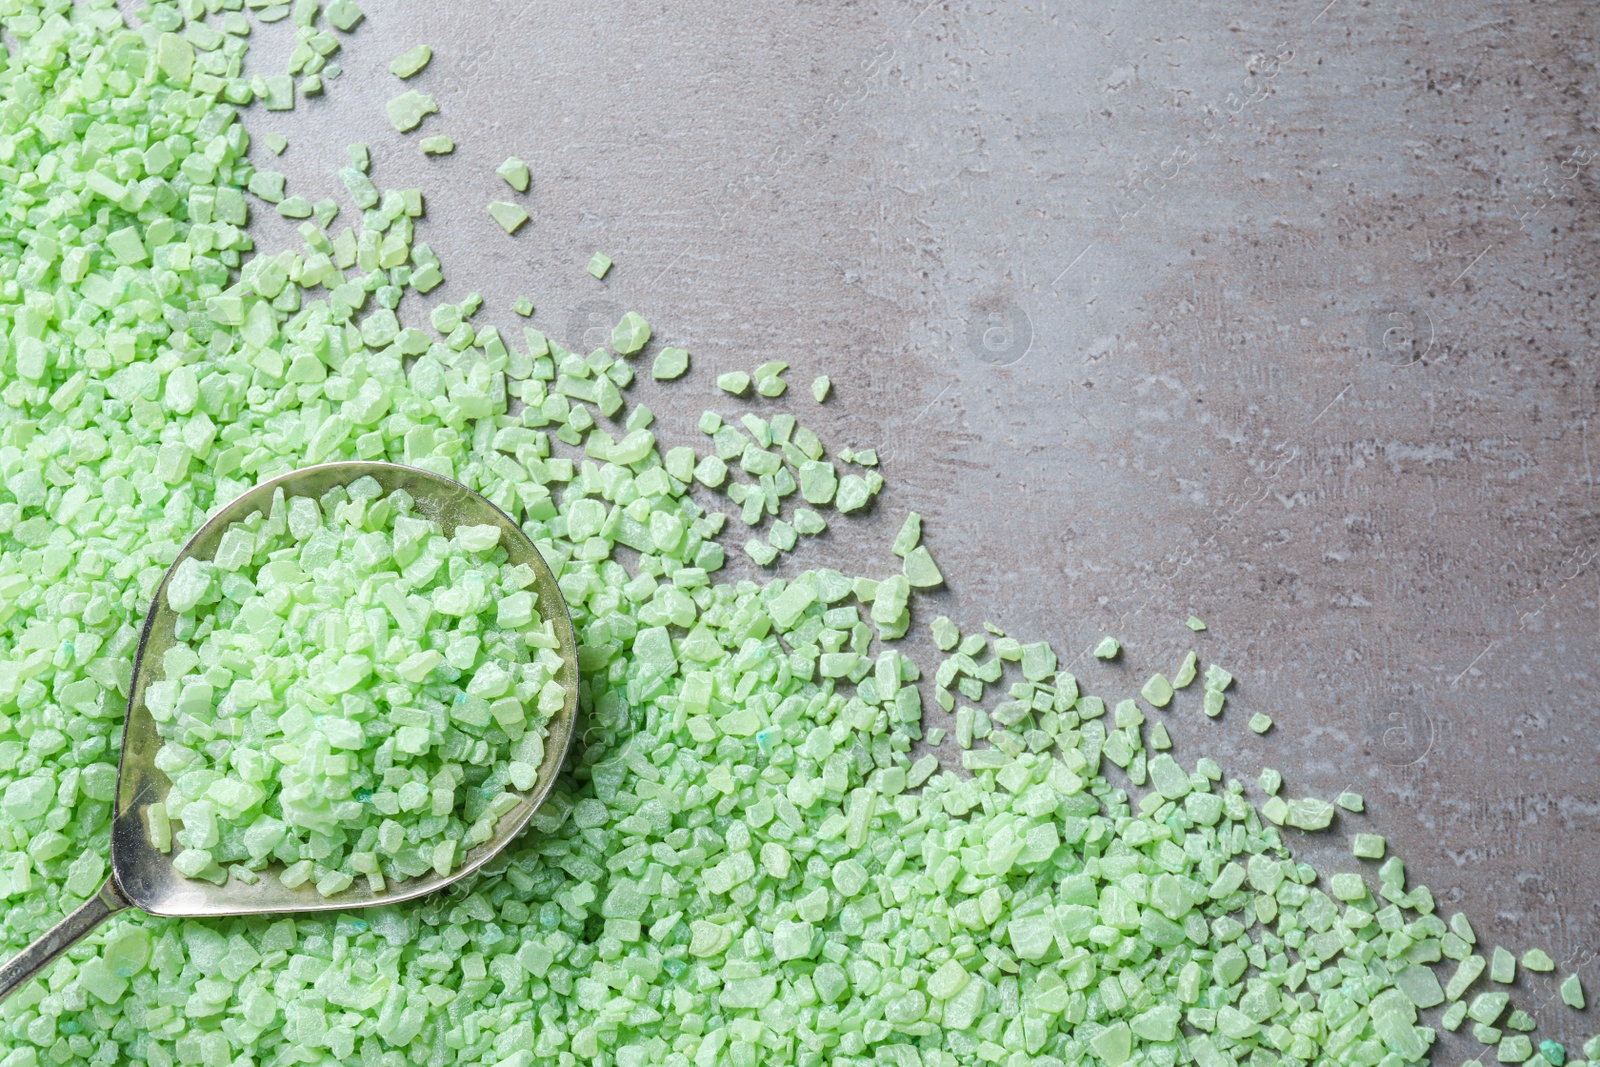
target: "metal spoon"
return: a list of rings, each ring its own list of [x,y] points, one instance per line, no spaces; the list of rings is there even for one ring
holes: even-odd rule
[[[382,462],[338,462],[297,470],[257,485],[212,516],[181,550],[154,594],[134,662],[111,827],[111,873],[98,892],[0,969],[0,999],[9,995],[111,916],[131,906],[162,917],[208,917],[345,910],[404,901],[441,889],[479,869],[521,832],[552,787],[569,748],[579,692],[576,641],[567,608],[553,573],[529,538],[513,520],[487,499],[457,482],[423,470]],[[211,559],[227,526],[257,511],[267,513],[277,489],[289,496],[321,496],[326,490],[370,476],[388,493],[402,488],[413,497],[418,513],[439,523],[448,537],[458,524],[497,524],[511,565],[526,563],[534,572],[538,605],[553,622],[563,662],[558,678],[567,690],[566,704],[549,721],[543,762],[533,787],[522,794],[521,804],[498,821],[494,837],[467,852],[461,866],[444,877],[431,872],[373,893],[361,878],[344,891],[325,898],[308,882],[292,890],[270,875],[249,886],[233,878],[219,886],[185,878],[171,865],[176,853],[162,853],[150,844],[145,809],[166,797],[170,782],[153,761],[163,742],[143,698],[147,684],[159,679],[163,655],[172,645],[176,617],[167,605],[166,586],[184,558]]]

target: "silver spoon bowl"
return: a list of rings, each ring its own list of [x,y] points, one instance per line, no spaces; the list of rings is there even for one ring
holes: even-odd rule
[[[256,486],[216,512],[180,550],[153,596],[134,661],[111,826],[111,873],[97,893],[0,969],[0,998],[6,997],[115,913],[133,907],[154,915],[193,918],[348,910],[405,901],[437,891],[478,870],[520,833],[552,789],[570,746],[578,699],[577,645],[566,603],[549,566],[516,522],[483,496],[446,477],[389,462],[333,462],[290,472]],[[176,616],[167,605],[166,589],[175,570],[186,557],[210,561],[226,528],[256,512],[267,513],[278,489],[287,496],[319,497],[335,486],[348,485],[365,476],[375,479],[386,494],[403,489],[414,499],[417,513],[438,523],[447,537],[461,524],[500,526],[510,565],[527,564],[533,571],[540,614],[553,622],[563,664],[557,678],[566,690],[566,702],[548,723],[543,762],[532,788],[520,794],[520,803],[496,823],[494,836],[465,853],[462,864],[445,876],[430,872],[374,893],[361,878],[339,893],[322,897],[309,881],[291,890],[269,871],[251,885],[232,877],[220,885],[189,879],[172,866],[181,846],[166,854],[152,845],[147,824],[147,808],[166,799],[170,783],[154,762],[163,742],[144,700],[147,684],[158,680],[164,653],[173,645]]]

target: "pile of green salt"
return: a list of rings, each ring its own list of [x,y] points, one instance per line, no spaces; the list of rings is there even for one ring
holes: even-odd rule
[[[0,1007],[0,1064],[446,1064],[712,1067],[720,1063],[1199,1067],[1405,1066],[1427,1060],[1439,1027],[1464,1028],[1502,1063],[1579,1064],[1494,986],[1516,969],[1486,955],[1464,915],[1445,917],[1396,861],[1326,875],[1295,859],[1245,788],[1210,760],[1177,761],[1163,718],[1197,718],[1187,694],[1150,709],[1085,693],[1047,645],[935,625],[946,658],[920,666],[892,644],[923,608],[912,591],[938,571],[906,546],[900,573],[854,578],[825,569],[748,582],[723,575],[726,502],[765,537],[746,549],[760,563],[868,502],[882,483],[875,469],[843,477],[786,413],[707,421],[711,452],[657,444],[647,406],[627,402],[639,329],[620,323],[621,343],[580,357],[530,330],[518,345],[473,322],[477,301],[438,307],[427,330],[401,301],[442,283],[442,264],[415,236],[421,192],[378,189],[363,148],[339,176],[357,223],[335,228],[336,202],[288,197],[283,175],[256,170],[234,105],[289,106],[333,77],[339,37],[362,19],[350,0],[249,6],[259,20],[294,17],[296,44],[286,75],[242,75],[250,19],[241,0],[154,4],[131,30],[109,1],[3,0],[0,19],[17,44],[0,73],[0,859],[1,940],[14,951],[96,890],[103,876],[117,734],[140,620],[169,561],[209,509],[269,476],[332,458],[394,458],[461,479],[519,517],[557,573],[581,643],[583,729],[568,769],[528,834],[451,893],[408,905],[318,916],[187,922],[120,916]],[[960,773],[921,753],[924,687],[959,723]],[[291,204],[305,247],[258,251],[245,228],[257,204]],[[1222,711],[1222,683],[1207,684],[1203,710]],[[661,350],[666,379],[686,362]]]
[[[152,842],[163,851],[180,845],[172,863],[185,876],[222,883],[230,874],[252,883],[270,862],[282,865],[277,877],[291,888],[312,880],[319,893],[332,896],[361,878],[372,891],[431,870],[446,876],[512,810],[539,775],[547,723],[566,701],[554,628],[539,614],[530,566],[509,566],[498,525],[459,525],[448,538],[403,490],[385,495],[375,479],[365,477],[316,497],[275,495],[268,513],[256,512],[224,531],[212,560],[183,559],[165,589],[169,607],[178,615],[174,644],[162,657],[162,678],[146,686],[145,702],[164,741],[155,762],[173,783],[166,799],[149,809]]]

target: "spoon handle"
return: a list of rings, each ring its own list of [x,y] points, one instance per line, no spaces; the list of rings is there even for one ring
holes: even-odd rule
[[[0,999],[4,999],[27,982],[112,915],[130,907],[109,876],[99,891],[7,963],[0,967]]]

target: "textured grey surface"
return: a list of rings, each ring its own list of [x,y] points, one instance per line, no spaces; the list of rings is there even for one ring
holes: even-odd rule
[[[445,258],[448,300],[481,289],[489,320],[513,327],[509,301],[526,292],[542,329],[569,339],[631,307],[695,356],[693,374],[674,388],[640,387],[668,444],[693,440],[700,409],[721,406],[713,374],[780,358],[793,364],[788,405],[834,445],[881,446],[889,484],[871,520],[844,523],[784,564],[886,569],[901,513],[916,508],[951,582],[935,605],[969,629],[984,620],[1080,654],[1108,631],[1127,643],[1122,664],[1077,663],[1091,688],[1123,695],[1192,646],[1241,679],[1228,713],[1210,722],[1187,695],[1166,718],[1183,755],[1212,755],[1247,783],[1271,764],[1295,794],[1366,793],[1369,811],[1296,848],[1345,866],[1353,830],[1380,831],[1445,906],[1467,911],[1483,942],[1546,949],[1599,993],[1600,780],[1594,692],[1600,636],[1594,472],[1596,213],[1594,8],[1591,4],[1130,2],[868,5],[631,5],[598,0],[581,5],[368,5],[328,96],[289,115],[252,113],[252,130],[286,132],[292,191],[321,195],[349,140],[369,140],[380,185],[423,185],[430,213],[420,232]],[[437,56],[415,83],[441,103],[419,133],[453,136],[456,155],[431,161],[383,123],[382,102],[399,91],[386,62],[419,41]],[[1600,1027],[1555,1002],[1553,981],[1528,985],[1548,1032],[1572,1042]],[[534,221],[512,240],[482,210],[488,199],[521,199]],[[533,166],[534,190],[515,198],[492,173],[512,153]],[[804,394],[813,374],[833,375],[836,397],[818,409]],[[595,248],[618,262],[604,284],[581,272]],[[1469,1038],[1447,1039],[1441,1063],[1478,1053]],[[1255,709],[1279,723],[1264,739],[1244,728]],[[1196,637],[1181,625],[1191,610],[1212,627]]]

